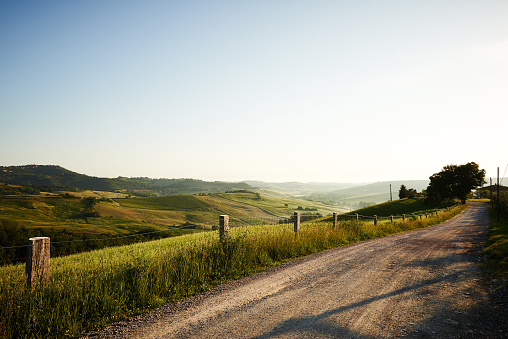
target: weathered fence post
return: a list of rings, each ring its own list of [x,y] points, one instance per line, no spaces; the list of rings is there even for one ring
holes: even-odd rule
[[[374,226],[377,226],[378,219],[377,215],[374,215]]]
[[[354,214],[356,215],[356,222],[360,221],[359,220],[359,217],[358,213]]]
[[[50,268],[50,237],[35,237],[33,238],[29,238],[29,243],[26,264],[27,284],[28,288],[33,288],[39,282],[45,283],[49,282]]]
[[[405,219],[405,214],[402,215],[402,220],[405,221],[406,217]]]
[[[393,215],[390,216],[391,222],[392,223],[394,223],[394,219]]]
[[[333,212],[333,228],[336,229],[337,227],[337,212]]]
[[[229,231],[229,215],[220,215],[219,220],[219,235],[221,240],[223,240],[226,238]]]
[[[422,214],[420,212],[419,217],[421,221],[422,218]]]
[[[426,211],[425,216],[425,218],[428,218],[428,213]]]
[[[300,231],[300,212],[295,211],[294,214],[294,219],[295,217],[294,224],[294,229],[295,235],[299,233]]]

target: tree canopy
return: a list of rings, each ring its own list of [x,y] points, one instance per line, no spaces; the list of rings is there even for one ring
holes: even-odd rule
[[[481,186],[485,183],[485,169],[479,169],[479,165],[474,162],[470,162],[463,165],[446,165],[440,172],[436,173],[429,177],[430,181],[429,185],[426,191],[428,200],[433,201],[439,201],[456,198],[460,199],[462,203],[465,203],[467,196],[472,190]]]
[[[399,192],[399,198],[401,199],[408,198],[412,198],[416,197],[418,193],[417,192],[416,190],[411,188],[409,189],[407,189],[405,185],[401,185]]]

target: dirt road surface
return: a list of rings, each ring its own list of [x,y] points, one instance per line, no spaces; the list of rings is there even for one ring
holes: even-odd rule
[[[486,204],[473,204],[466,211],[443,224],[334,249],[296,260],[253,276],[219,286],[203,294],[164,306],[145,315],[115,324],[99,331],[88,333],[84,338],[346,338],[508,338],[505,296],[492,296],[482,278],[481,269],[478,264],[481,259],[480,246],[485,239],[489,224]]]

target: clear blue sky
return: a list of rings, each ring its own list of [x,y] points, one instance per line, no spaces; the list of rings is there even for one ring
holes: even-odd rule
[[[508,113],[508,1],[455,1],[297,1],[293,0],[219,1],[4,1],[0,2],[0,165],[57,164],[77,172],[100,177],[137,176],[176,178],[187,177],[208,180],[231,180],[365,182],[404,179],[426,179],[447,164],[463,164],[474,160],[493,177],[498,166],[503,170],[508,162],[506,152]]]

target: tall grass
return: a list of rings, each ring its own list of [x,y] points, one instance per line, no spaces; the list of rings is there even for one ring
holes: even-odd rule
[[[291,225],[256,226],[232,229],[225,241],[220,241],[216,232],[201,233],[128,246],[112,248],[52,259],[50,283],[44,286],[40,285],[32,290],[25,289],[24,265],[0,267],[0,338],[51,338],[76,337],[88,330],[101,327],[113,322],[154,308],[166,303],[199,293],[226,281],[246,276],[291,259],[339,246],[386,235],[427,226],[441,222],[462,211],[465,205],[431,218],[397,223],[380,223],[376,227],[371,223],[346,221],[339,223],[338,229],[333,229],[330,222],[303,223],[300,234],[296,236]]]
[[[491,227],[489,231],[489,236],[485,246],[485,250],[489,263],[489,269],[493,275],[495,277],[499,279],[508,287],[508,192],[505,191],[500,193],[499,199],[500,213],[498,222],[497,199],[494,199],[494,203],[490,210]]]
[[[456,204],[456,201],[452,200],[448,200],[441,202],[426,202],[424,198],[405,198],[392,201],[389,201],[371,206],[365,207],[349,213],[347,214],[356,213],[363,215],[373,215],[384,216],[408,214],[415,213],[415,214],[438,211]]]

